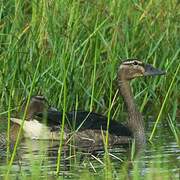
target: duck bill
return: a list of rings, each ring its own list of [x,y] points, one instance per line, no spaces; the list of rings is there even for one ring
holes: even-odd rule
[[[151,65],[150,64],[146,64],[145,67],[144,77],[145,76],[149,76],[162,75],[166,74],[166,72],[155,68]]]

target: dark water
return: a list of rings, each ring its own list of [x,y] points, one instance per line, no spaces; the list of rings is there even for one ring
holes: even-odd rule
[[[164,126],[160,125],[158,128],[162,129],[156,135],[153,140],[153,144],[148,143],[143,156],[136,162],[141,164],[141,172],[138,173],[143,177],[148,175],[146,174],[155,174],[157,173],[165,177],[170,174],[175,179],[179,179],[180,167],[180,149],[173,135],[170,131],[168,126]],[[53,176],[56,170],[57,156],[58,146],[58,142],[38,141],[27,139],[21,143],[18,149],[18,154],[15,159],[11,171],[11,176],[16,178],[19,174],[24,175],[31,175],[36,172],[41,174],[43,176]],[[71,157],[70,158],[67,152],[63,151],[61,157],[60,174],[68,178],[78,178],[81,172],[87,169],[92,172],[96,176],[103,176],[103,170],[105,166],[104,160],[105,160],[103,151],[96,152],[96,154],[90,154],[82,152],[71,153]],[[125,164],[129,163],[128,157],[129,153],[126,149],[122,148],[116,148],[111,150],[109,155],[111,161],[113,165],[113,172],[115,172],[116,176],[121,176],[122,170]],[[4,159],[2,150],[0,153],[1,157],[0,162],[0,180],[7,171],[6,160],[4,156]],[[150,123],[147,128],[150,132],[154,124]],[[133,175],[133,171],[131,168],[128,173]],[[149,137],[150,133],[146,133],[147,137]]]

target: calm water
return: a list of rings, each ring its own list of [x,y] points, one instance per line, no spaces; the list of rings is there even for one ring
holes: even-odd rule
[[[167,173],[173,174],[174,179],[179,179],[180,167],[180,149],[175,141],[174,137],[167,126],[159,126],[158,129],[162,129],[158,133],[153,140],[153,144],[148,143],[145,151],[145,155],[137,162],[143,164],[141,169],[141,173],[142,177],[146,174],[151,173],[156,173],[157,169],[159,173],[164,175]],[[43,171],[50,175],[55,174],[57,158],[58,143],[54,142],[29,140],[24,140],[20,145],[18,151],[18,155],[15,160],[12,167],[11,173],[12,177],[16,177],[20,173],[26,175],[30,175],[34,172],[38,172]],[[85,169],[89,169],[96,176],[103,176],[104,162],[103,158],[104,154],[103,150],[96,153],[98,154],[91,155],[87,153],[77,152],[75,156],[68,157],[68,154],[63,152],[61,164],[61,174],[69,178],[78,178],[81,171]],[[117,148],[110,151],[110,158],[116,173],[121,173],[121,168],[127,161],[127,157],[129,153],[123,148]],[[0,162],[0,179],[6,173],[7,169],[6,162],[3,158],[3,151],[0,152],[1,157]],[[153,124],[151,123],[146,126],[149,132],[151,131]],[[146,133],[147,137],[149,137],[149,133]],[[133,173],[130,169],[129,174]]]

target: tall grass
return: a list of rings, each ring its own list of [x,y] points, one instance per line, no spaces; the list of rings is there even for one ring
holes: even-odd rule
[[[136,99],[141,111],[148,116],[151,113],[157,121],[150,138],[152,142],[154,133],[159,130],[155,126],[162,121],[167,124],[169,119],[174,119],[171,121],[171,130],[178,117],[178,108],[175,109],[174,102],[178,102],[179,92],[179,75],[177,65],[179,68],[179,38],[178,24],[179,16],[179,4],[177,0],[157,1],[143,1],[107,0],[91,1],[81,0],[51,1],[35,0],[31,1],[25,0],[11,0],[7,1],[3,0],[0,9],[0,41],[1,51],[0,60],[1,64],[0,69],[0,107],[2,119],[7,115],[3,113],[8,110],[8,127],[7,134],[9,134],[10,124],[11,109],[17,106],[24,97],[30,96],[30,94],[42,94],[47,97],[51,104],[57,107],[64,112],[75,109],[80,109],[98,112],[114,118],[121,121],[119,117],[124,111],[124,106],[121,99],[117,95],[117,89],[116,74],[118,66],[123,58],[137,57],[148,63],[167,71],[166,77],[162,77],[143,79],[139,79],[133,82],[133,89]],[[62,146],[60,146],[57,167],[57,172],[60,172],[59,168]],[[9,165],[13,163],[13,155]],[[63,128],[60,136],[63,138]],[[109,141],[106,135],[106,144]],[[6,122],[1,119],[1,124]],[[84,178],[89,173],[85,172]],[[174,132],[176,139],[178,135]]]

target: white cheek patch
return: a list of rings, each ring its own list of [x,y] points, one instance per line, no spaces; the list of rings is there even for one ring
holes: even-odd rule
[[[52,129],[47,126],[34,119],[33,120],[27,121],[25,119],[23,127],[24,134],[24,137],[32,139],[47,140],[59,140],[60,138],[60,131],[52,131],[50,130]],[[11,121],[20,125],[21,125],[23,121],[20,119],[15,118],[11,118]],[[66,134],[64,132],[64,139],[66,138]]]
[[[137,73],[133,74],[133,77],[139,77],[144,75],[142,74]]]
[[[119,70],[124,69],[128,66],[122,64],[119,66]]]

